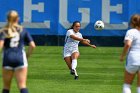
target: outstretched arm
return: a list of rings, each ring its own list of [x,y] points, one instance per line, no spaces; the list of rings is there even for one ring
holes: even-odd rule
[[[74,35],[70,35],[70,36],[72,39],[80,41],[80,42],[84,40],[85,39],[77,37]]]
[[[93,48],[97,48],[95,47],[97,46],[90,44],[90,40],[86,39],[80,42],[83,44],[89,46]]]
[[[70,36],[72,39],[80,41],[82,44],[89,46],[93,48],[97,48],[95,47],[97,46],[90,44],[90,40],[77,37],[74,35],[70,35]]]

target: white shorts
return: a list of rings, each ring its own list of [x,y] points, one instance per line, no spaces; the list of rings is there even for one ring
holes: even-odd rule
[[[131,73],[132,74],[136,73],[136,72],[140,71],[140,66],[134,65],[127,65],[125,68],[127,72]]]
[[[78,49],[74,49],[72,50],[64,48],[63,53],[63,58],[71,56],[74,52],[78,52],[79,54],[79,50]]]

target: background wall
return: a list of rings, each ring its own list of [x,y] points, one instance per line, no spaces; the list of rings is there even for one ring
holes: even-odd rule
[[[38,45],[63,45],[64,39],[65,34],[67,29],[69,28],[73,21],[77,20],[81,22],[82,26],[81,29],[81,33],[82,33],[84,37],[91,39],[92,43],[95,43],[96,45],[103,46],[122,46],[123,44],[123,38],[128,28],[128,22],[131,16],[132,15],[136,13],[140,13],[140,8],[138,5],[140,4],[140,0],[11,0],[0,0],[0,27],[4,27],[6,19],[6,15],[9,10],[16,10],[19,12],[20,18],[20,22],[26,29],[28,31],[33,35],[33,37]],[[94,28],[94,23],[98,20],[103,20],[105,24],[105,29],[102,31],[96,31]]]

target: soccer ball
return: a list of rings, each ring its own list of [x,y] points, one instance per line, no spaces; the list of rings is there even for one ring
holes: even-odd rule
[[[99,20],[95,22],[94,27],[96,30],[103,30],[104,29],[104,25],[103,21]]]

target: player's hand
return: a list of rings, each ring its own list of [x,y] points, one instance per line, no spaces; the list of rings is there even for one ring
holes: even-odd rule
[[[95,45],[91,45],[92,48],[96,48],[96,46]]]
[[[124,56],[121,55],[120,58],[120,62],[123,62],[124,60]]]

